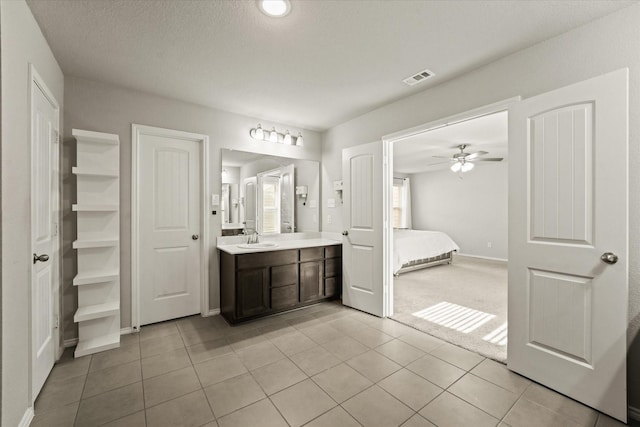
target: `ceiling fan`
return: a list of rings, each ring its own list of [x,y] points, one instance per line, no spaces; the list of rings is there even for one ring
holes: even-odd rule
[[[436,158],[444,158],[449,159],[450,162],[453,162],[450,169],[454,172],[459,172],[463,173],[472,170],[474,166],[473,162],[484,161],[502,161],[503,157],[496,157],[492,158],[482,157],[490,153],[483,151],[478,151],[473,153],[469,153],[464,151],[468,146],[465,144],[461,144],[456,147],[461,151],[450,156],[432,156]]]

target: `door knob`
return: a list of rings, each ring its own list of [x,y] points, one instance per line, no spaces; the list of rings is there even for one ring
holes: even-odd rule
[[[33,264],[34,264],[39,261],[41,262],[45,262],[49,260],[49,256],[46,254],[38,255],[34,253],[33,256]]]
[[[605,252],[600,258],[602,261],[608,264],[615,264],[618,260],[618,256],[613,253],[609,252]]]
[[[193,235],[192,236],[192,240],[197,240],[199,239],[199,235],[195,234]]]
[[[343,237],[344,236],[348,236],[348,234],[349,234],[347,230],[346,230],[342,232]]]

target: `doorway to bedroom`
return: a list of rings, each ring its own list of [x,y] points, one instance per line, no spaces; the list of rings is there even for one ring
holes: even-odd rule
[[[391,219],[393,223],[393,318],[443,340],[504,363],[507,355],[507,283],[508,177],[507,162],[508,118],[505,110],[457,122],[412,135],[393,143],[393,202]]]

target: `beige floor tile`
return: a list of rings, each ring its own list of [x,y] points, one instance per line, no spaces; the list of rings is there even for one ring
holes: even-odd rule
[[[144,408],[142,383],[138,382],[124,387],[101,394],[87,399],[83,399],[80,403],[76,420],[75,427],[92,427],[112,421],[137,412]]]
[[[363,323],[350,317],[345,317],[329,322],[328,325],[335,329],[348,335],[352,335],[357,333],[368,326]]]
[[[145,411],[143,410],[103,425],[103,427],[146,427],[146,420]]]
[[[169,321],[148,325],[142,326],[140,330],[140,341],[144,341],[148,339],[161,337],[174,334],[180,333],[175,322],[176,321]]]
[[[625,424],[604,414],[599,414],[597,422],[595,427],[625,427]],[[640,425],[640,422],[634,420],[630,420],[628,425],[632,426],[636,425]]]
[[[376,351],[387,357],[402,366],[405,366],[425,355],[426,353],[398,339],[395,339],[375,348]]]
[[[385,427],[399,426],[412,416],[415,412],[379,387],[375,385],[360,393],[342,404],[343,408],[365,427],[374,426],[387,426]]]
[[[407,332],[400,336],[399,339],[410,345],[423,351],[428,353],[432,351],[445,344],[445,341],[439,339],[425,333],[412,329],[404,331]]]
[[[346,363],[350,366],[373,382],[377,382],[397,371],[402,367],[376,351],[371,350],[367,352],[349,359]]]
[[[127,346],[93,354],[91,357],[91,362],[89,371],[96,371],[126,363],[140,359],[140,348],[139,344],[134,346]]]
[[[340,338],[333,340],[323,344],[324,348],[333,354],[338,358],[344,361],[352,358],[369,350],[369,348],[348,336],[345,336]]]
[[[350,336],[370,348],[374,348],[379,346],[394,339],[393,337],[379,330],[367,326],[367,327],[361,329],[354,334]]]
[[[465,374],[463,370],[432,356],[428,354],[406,366],[408,369],[440,387],[445,389]]]
[[[40,410],[36,411],[35,416],[30,425],[30,427],[65,427],[73,425],[77,412],[79,406],[79,402],[75,402],[70,404],[57,406],[49,410],[44,411]]]
[[[222,338],[191,346],[186,348],[193,364],[199,363],[226,354],[233,353],[233,349],[229,346],[226,338]]]
[[[307,375],[303,372],[292,362],[288,359],[284,359],[257,369],[250,372],[268,396],[277,392],[306,379]]]
[[[222,338],[226,335],[217,329],[210,326],[204,328],[196,329],[192,329],[180,332],[183,341],[186,346],[191,346],[205,342]]]
[[[574,420],[579,424],[585,426],[593,426],[597,419],[597,412],[592,409],[558,393],[536,383],[532,383],[523,394],[522,397],[539,404],[559,414]]]
[[[370,318],[364,322],[369,326],[378,329],[387,334],[396,338],[406,335],[410,333],[415,332],[415,329],[395,321],[391,319],[383,319],[375,317]]]
[[[447,389],[451,393],[497,418],[502,419],[518,399],[518,395],[495,385],[485,380],[468,373]]]
[[[265,398],[266,396],[259,385],[254,379],[251,374],[247,373],[210,386],[204,389],[206,395],[213,410],[216,419],[221,417]]]
[[[144,358],[179,349],[185,347],[180,334],[174,334],[162,337],[152,338],[141,342],[140,345],[141,357]]]
[[[247,372],[247,370],[238,357],[235,354],[231,353],[194,365],[198,376],[203,387],[211,385],[239,375]]]
[[[315,382],[339,404],[354,396],[358,393],[373,385],[371,381],[346,364],[343,363],[312,377],[313,381]]]
[[[303,372],[309,376],[312,376],[341,363],[339,359],[322,347],[316,346],[307,350],[289,357]]]
[[[169,372],[189,366],[192,364],[186,349],[181,347],[180,349],[163,353],[143,359],[141,361],[143,378],[146,379]]]
[[[147,425],[150,427],[173,427],[177,426],[186,427],[197,427],[214,420],[214,417],[204,393],[201,389],[197,391],[150,408],[146,409]]]
[[[287,423],[274,406],[269,399],[265,399],[239,410],[233,413],[218,419],[218,423],[220,427],[246,427],[250,426],[271,427],[288,427]]]
[[[140,337],[139,333],[135,333],[131,332],[133,333],[127,333],[120,336],[120,346],[121,348],[128,347],[139,347]]]
[[[531,381],[519,375],[508,370],[505,365],[502,364],[489,359],[486,359],[471,370],[473,374],[497,385],[519,395],[522,394],[531,383]]]
[[[199,315],[195,315],[176,320],[175,322],[178,328],[181,332],[204,328],[210,328],[214,327],[213,321],[212,317],[203,317]]]
[[[286,320],[288,324],[297,329],[302,331],[308,328],[321,325],[325,322],[317,317],[317,313],[313,313],[309,314],[306,314],[302,316],[299,316],[292,318]]]
[[[330,409],[336,406],[336,402],[332,399],[319,387],[312,380],[308,379],[271,396],[271,401],[292,427],[300,426],[326,412]]]
[[[432,423],[427,420],[419,414],[415,414],[415,415],[405,422],[401,427],[437,427]]]
[[[440,388],[407,369],[402,369],[379,382],[378,385],[386,391],[414,410],[418,411],[444,391]]]
[[[218,425],[217,421],[212,421],[208,423],[200,427],[219,427],[219,423]]]
[[[177,370],[158,376],[148,379],[143,382],[145,407],[148,408],[175,398],[195,391],[202,388],[198,378],[193,367],[190,366],[185,368]]]
[[[512,427],[528,427],[551,426],[574,427],[581,425],[571,419],[556,413],[542,406],[527,399],[520,398],[509,412],[504,419],[505,423]]]
[[[474,406],[466,402],[451,394],[444,392],[435,399],[419,412],[423,417],[440,427],[456,427],[463,426],[486,427],[492,427],[497,426],[499,420],[482,411]]]
[[[85,374],[84,375],[62,380],[55,380],[47,379],[35,403],[35,411],[45,411],[56,408],[62,405],[66,405],[80,400],[82,395],[86,378]]]
[[[288,334],[293,333],[298,330],[291,326],[284,320],[280,320],[276,323],[273,323],[266,326],[263,326],[257,329],[263,336],[269,340]]]
[[[236,352],[236,353],[248,370],[252,370],[267,365],[286,357],[275,345],[270,342],[263,342],[258,344],[244,348]]]
[[[334,329],[329,326],[325,325],[315,325],[305,329],[301,331],[311,339],[318,344],[324,344],[331,341],[345,336],[345,334]]]
[[[483,361],[484,357],[460,347],[447,343],[434,349],[430,354],[443,360],[466,371],[471,369]]]
[[[72,348],[71,348],[64,351],[63,356],[55,364],[48,378],[52,380],[63,380],[87,374],[90,366],[92,356],[86,356],[78,358],[74,358]]]
[[[361,427],[360,423],[359,423],[341,407],[337,406],[304,426],[307,427]]]
[[[306,336],[301,333],[296,331],[296,332],[279,336],[270,341],[277,346],[283,353],[290,357],[296,354],[316,346],[316,343]]]
[[[139,359],[132,362],[107,368],[97,371],[93,371],[88,374],[84,389],[82,396],[83,399],[93,396],[127,385],[138,382],[142,380],[141,368]]]
[[[267,341],[267,338],[262,335],[257,329],[253,329],[247,331],[230,335],[227,336],[227,340],[234,351],[238,351],[244,348]]]

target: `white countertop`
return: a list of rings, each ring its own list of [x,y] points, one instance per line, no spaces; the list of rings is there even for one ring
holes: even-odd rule
[[[239,247],[239,245],[244,243],[244,241],[232,244],[218,244],[216,248],[232,255],[273,251],[325,246],[342,244],[342,242],[337,240],[326,238],[314,238],[278,240],[273,240],[266,238],[261,238],[261,243],[275,243],[277,246],[250,248]]]

